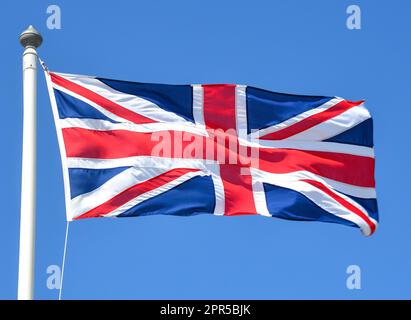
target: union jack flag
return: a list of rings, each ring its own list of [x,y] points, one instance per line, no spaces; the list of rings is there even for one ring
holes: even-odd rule
[[[374,176],[374,160],[372,119],[363,102],[353,102],[337,97],[292,95],[272,92],[248,86],[227,84],[207,85],[172,85],[140,83],[45,71],[57,132],[63,167],[67,216],[68,220],[96,217],[123,217],[161,214],[186,216],[198,214],[232,215],[260,215],[287,219],[338,223],[360,228],[364,235],[371,235],[376,229],[378,218]]]

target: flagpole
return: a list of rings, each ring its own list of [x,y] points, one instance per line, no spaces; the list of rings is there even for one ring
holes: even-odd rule
[[[19,270],[18,277],[18,300],[32,300],[34,295],[34,260],[35,256],[36,192],[36,107],[37,85],[36,81],[37,61],[37,55],[36,48],[40,46],[42,42],[42,38],[38,31],[30,25],[19,37],[20,44],[25,48],[23,55],[23,128],[21,198],[20,227]]]

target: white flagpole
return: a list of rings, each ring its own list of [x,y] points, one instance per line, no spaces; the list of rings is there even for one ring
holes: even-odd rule
[[[23,55],[23,133],[22,156],[22,174],[21,197],[20,230],[19,264],[18,283],[18,300],[32,300],[34,295],[34,269],[35,247],[35,241],[36,185],[36,107],[37,85],[36,81],[37,61],[37,55],[36,48],[40,46],[42,42],[42,37],[31,25],[20,35],[19,40],[21,44],[25,49]]]

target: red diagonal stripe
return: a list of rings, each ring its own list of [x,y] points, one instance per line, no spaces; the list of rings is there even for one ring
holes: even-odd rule
[[[155,189],[164,185],[174,180],[187,173],[191,172],[200,171],[197,169],[181,168],[168,171],[160,175],[150,179],[144,182],[134,185],[118,194],[109,200],[98,206],[79,216],[75,218],[75,220],[79,219],[95,217],[100,217],[111,212],[125,204],[135,198],[145,193]]]
[[[353,102],[344,100],[329,108],[319,113],[310,116],[296,123],[285,128],[272,133],[266,135],[260,138],[266,140],[280,140],[285,139],[309,129],[342,113],[350,109],[363,103],[363,101]]]
[[[376,226],[370,219],[370,218],[366,215],[359,209],[343,198],[328,188],[323,184],[320,182],[313,180],[307,179],[306,179],[300,181],[303,181],[310,184],[315,187],[319,189],[335,200],[340,204],[350,211],[357,215],[363,220],[367,223],[371,230],[371,234],[375,232]]]
[[[52,82],[83,97],[95,103],[101,107],[116,115],[129,121],[137,124],[150,123],[157,122],[153,120],[136,113],[94,92],[86,88],[53,73],[50,73],[51,78]]]

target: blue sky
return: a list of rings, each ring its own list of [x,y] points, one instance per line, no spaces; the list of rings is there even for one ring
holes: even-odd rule
[[[1,169],[0,199],[2,204],[0,219],[0,299],[16,298],[17,286],[22,123],[21,47],[17,40],[19,33],[32,23],[42,34],[45,40],[38,52],[51,70],[146,82],[175,83],[242,83],[280,92],[341,96],[351,100],[365,99],[374,118],[375,128],[377,190],[380,214],[380,228],[373,237],[365,238],[358,229],[332,224],[285,221],[260,217],[242,217],[224,218],[200,216],[186,218],[161,216],[124,219],[91,219],[74,222],[70,228],[63,295],[67,299],[132,299],[178,298],[241,299],[317,298],[328,299],[411,298],[411,210],[408,205],[410,175],[407,168],[411,154],[409,145],[411,108],[408,102],[411,48],[409,15],[411,4],[407,1],[394,0],[383,4],[376,1],[214,1],[111,1],[64,1],[2,1],[0,5],[0,24],[2,35],[0,87],[2,92]],[[53,120],[43,75],[38,73],[38,171],[36,269],[35,298],[56,299],[59,291],[46,288],[47,266],[61,264],[65,227],[65,211],[61,167]],[[355,3],[362,8],[362,30],[346,29],[346,7]],[[346,268],[353,264],[360,266],[362,273],[362,290],[346,289]],[[47,6],[59,4],[62,14],[62,30],[47,30]]]

